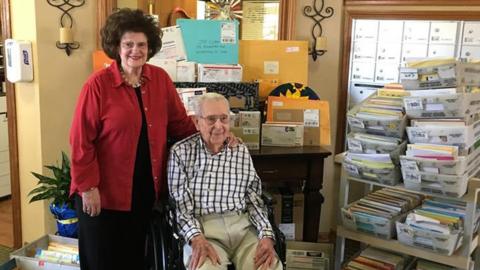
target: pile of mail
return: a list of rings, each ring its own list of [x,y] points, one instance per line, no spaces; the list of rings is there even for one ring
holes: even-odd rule
[[[480,79],[478,75],[480,74],[480,63],[475,61],[469,62],[461,62],[451,58],[426,58],[407,62],[406,66],[400,68],[400,79],[402,84],[405,89],[409,90],[413,89],[417,90],[447,88],[456,88],[457,92],[472,93],[480,91]]]
[[[341,209],[342,223],[346,228],[373,234],[378,237],[386,239],[392,239],[395,235],[395,222],[404,217],[406,213],[420,204],[423,198],[422,195],[413,193],[397,189],[385,188],[369,194],[360,200],[356,201]]]
[[[399,270],[408,269],[406,268],[412,258],[407,256],[398,254],[391,252],[378,249],[370,247],[366,247],[359,255],[355,257],[346,264],[343,269],[348,270],[357,270],[361,269],[372,270],[378,269],[383,270]]]
[[[426,59],[407,63],[407,67],[401,69],[402,84],[407,91],[403,99],[406,113],[411,120],[410,125],[406,128],[409,142],[405,156],[400,156],[403,181],[408,189],[455,197],[460,197],[466,193],[469,178],[475,175],[480,168],[480,151],[476,142],[480,142],[480,93],[464,92],[467,85],[471,91],[474,86],[480,86],[478,78],[471,75],[480,69],[480,65],[472,63],[465,64],[451,59]]]
[[[379,93],[371,96],[363,102],[349,111],[347,117],[351,133],[347,137],[348,150],[343,163],[344,170],[351,176],[374,181],[384,184],[395,185],[399,183],[401,179],[399,156],[405,153],[406,143],[403,139],[407,120],[403,108],[403,103],[401,95],[391,94],[399,89],[394,89],[390,92],[386,89],[382,89]]]
[[[149,64],[162,67],[170,76],[172,81],[181,82],[242,82],[243,69],[238,63],[239,59],[239,48],[238,31],[239,25],[237,21],[208,20],[198,20],[180,19],[176,21],[178,25],[162,28],[162,49],[149,60]]]
[[[414,210],[406,216],[405,220],[401,220],[396,223],[398,239],[401,243],[412,246],[416,246],[433,250],[439,253],[450,255],[461,246],[463,237],[464,226],[466,215],[466,203],[452,200],[437,198],[425,199],[421,206]],[[477,209],[474,219],[474,232],[478,229],[480,213]]]
[[[349,126],[351,132],[358,132],[386,136],[390,136],[399,138],[403,138],[407,119],[403,107],[403,102],[401,97],[387,96],[382,96],[374,94],[350,110],[347,114],[347,118]]]

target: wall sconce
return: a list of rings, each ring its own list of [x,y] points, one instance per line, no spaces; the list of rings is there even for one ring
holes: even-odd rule
[[[47,0],[48,4],[61,10],[62,14],[60,18],[60,26],[61,24],[59,41],[56,42],[56,47],[60,49],[64,49],[68,57],[71,53],[71,50],[77,49],[81,46],[79,43],[73,40],[72,25],[73,27],[73,19],[69,12],[73,9],[84,5],[86,0]],[[63,21],[67,20],[68,24]]]
[[[323,55],[327,50],[327,38],[322,35],[323,30],[321,24],[320,24],[324,19],[332,17],[334,13],[334,9],[331,7],[326,7],[323,15],[322,13],[324,8],[324,0],[313,0],[312,6],[305,6],[303,12],[304,16],[311,18],[314,22],[314,24],[311,31],[311,35],[313,39],[313,45],[309,51],[309,55],[312,55],[313,60],[316,61],[317,57]]]

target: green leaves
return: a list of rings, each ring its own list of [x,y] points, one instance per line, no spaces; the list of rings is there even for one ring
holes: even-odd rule
[[[38,180],[37,187],[30,191],[28,195],[32,196],[29,203],[42,200],[48,200],[52,199],[54,204],[59,205],[66,204],[70,207],[73,207],[73,203],[69,197],[69,191],[71,179],[70,170],[70,163],[68,155],[62,151],[62,163],[60,167],[57,165],[49,165],[43,166],[53,172],[53,177],[42,175],[35,172],[31,172]]]

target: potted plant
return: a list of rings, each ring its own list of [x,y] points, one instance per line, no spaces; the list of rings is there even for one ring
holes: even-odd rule
[[[70,168],[70,162],[67,154],[62,151],[62,161],[61,166],[55,165],[47,165],[46,168],[52,171],[53,176],[42,175],[34,172],[31,173],[39,180],[36,188],[29,192],[29,196],[32,196],[29,203],[42,200],[52,200],[50,206],[50,210],[56,219],[57,223],[58,234],[62,236],[71,237],[77,237],[78,227],[78,221],[76,213],[74,209],[73,202],[69,195],[69,190],[71,181]]]

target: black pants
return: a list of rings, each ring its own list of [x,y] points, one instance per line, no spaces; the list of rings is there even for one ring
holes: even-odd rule
[[[79,218],[79,235],[80,265],[82,270],[144,270],[145,244],[146,234],[150,219],[150,211],[137,211],[131,212],[108,210],[102,209],[100,215],[95,217],[91,217],[83,212],[82,207],[82,200],[80,196],[76,195],[75,201],[77,213]]]

